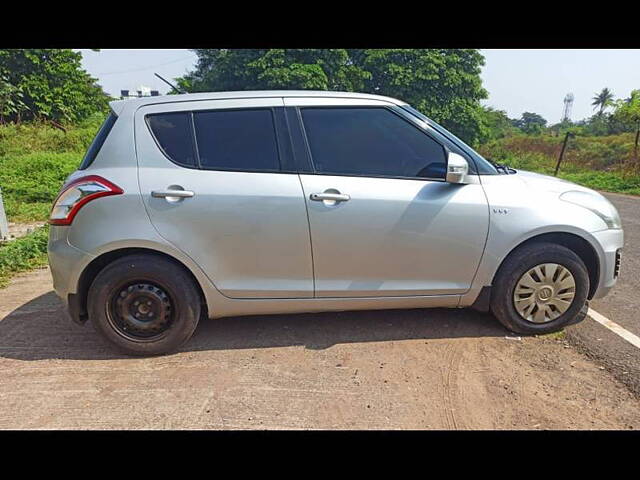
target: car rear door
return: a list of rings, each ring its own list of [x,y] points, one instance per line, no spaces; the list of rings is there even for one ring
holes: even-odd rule
[[[306,209],[299,177],[292,167],[290,142],[287,135],[282,98],[263,98],[183,102],[142,107],[136,112],[135,122],[139,180],[143,200],[150,219],[161,236],[193,259],[204,271],[223,294],[233,298],[297,298],[313,296],[312,260]]]
[[[316,297],[365,297],[462,294],[469,289],[481,258],[488,230],[488,209],[486,200],[477,176],[470,175],[472,184],[456,185],[445,183],[446,151],[436,137],[404,118],[389,104],[380,101],[285,98],[290,124],[298,120],[305,148],[298,148],[297,157],[307,157],[308,165],[301,177],[309,218],[312,241]]]

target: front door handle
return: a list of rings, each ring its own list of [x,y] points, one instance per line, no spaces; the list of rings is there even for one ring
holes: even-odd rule
[[[326,192],[322,193],[312,193],[309,198],[314,201],[325,201],[342,202],[350,200],[350,196],[348,194],[334,193],[329,193]]]

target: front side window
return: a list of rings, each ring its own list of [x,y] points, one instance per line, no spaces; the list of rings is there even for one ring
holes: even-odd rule
[[[443,147],[428,135],[386,108],[376,107],[341,107],[339,108],[302,108],[301,113],[315,169],[319,173],[346,175],[381,176],[418,178],[444,179],[446,172],[446,153]]]
[[[249,109],[245,110],[225,110],[194,112],[194,123],[201,168],[210,169],[256,171],[280,171],[280,166],[276,135],[272,113],[270,109]]]
[[[474,166],[477,167],[478,173],[482,175],[495,175],[499,173],[494,165],[493,165],[481,155],[455,135],[443,127],[414,108],[408,105],[405,105],[400,108],[410,113],[419,119],[428,124],[442,135],[446,137],[451,137],[458,146],[458,148],[463,148],[464,151],[473,158],[473,164],[469,166],[471,170],[475,170]]]
[[[196,167],[197,163],[194,146],[191,124],[190,112],[174,112],[167,113],[147,115],[146,120],[158,144],[168,158],[179,165],[190,167]]]

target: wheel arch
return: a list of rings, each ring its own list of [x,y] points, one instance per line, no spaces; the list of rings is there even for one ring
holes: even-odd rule
[[[504,264],[508,258],[521,248],[528,245],[545,242],[561,245],[573,251],[583,262],[587,269],[590,284],[587,298],[591,299],[595,293],[598,287],[600,275],[600,263],[598,253],[588,240],[574,233],[564,232],[548,232],[533,236],[523,241],[510,250],[510,251],[501,261],[493,276],[491,284],[493,285]]]
[[[114,261],[127,255],[136,254],[142,254],[151,255],[163,258],[170,261],[179,266],[190,276],[197,288],[201,301],[203,318],[208,317],[208,304],[206,295],[200,282],[197,277],[188,266],[178,259],[171,255],[161,251],[146,247],[125,247],[108,251],[101,254],[92,260],[83,270],[78,279],[76,292],[73,299],[69,298],[69,310],[73,320],[77,323],[83,324],[88,320],[87,303],[89,289],[97,275],[108,265]]]

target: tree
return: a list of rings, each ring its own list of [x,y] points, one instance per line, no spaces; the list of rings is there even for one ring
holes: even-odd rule
[[[633,159],[634,168],[639,168],[640,164],[638,156],[638,148],[640,137],[640,90],[633,90],[629,98],[616,102],[613,117],[614,118],[634,127],[636,132],[635,137],[633,155]]]
[[[482,131],[481,140],[484,142],[500,138],[517,133],[519,130],[514,124],[514,120],[508,117],[505,111],[495,109],[491,107],[483,107],[482,122]]]
[[[546,127],[547,121],[540,115],[535,113],[529,112],[524,112],[519,120],[515,120],[514,125],[519,128],[526,133],[531,134],[536,134],[541,132]]]
[[[106,110],[109,98],[86,71],[81,68],[81,54],[68,49],[13,49],[0,51],[0,102],[2,110],[3,120],[14,121],[22,119],[46,119],[57,122],[72,122],[81,120],[98,111]]]
[[[22,112],[28,108],[26,106],[22,100],[23,94],[21,89],[10,83],[6,75],[0,75],[0,123],[4,123],[7,118],[15,117],[19,119]]]
[[[366,83],[367,92],[395,97],[404,100],[469,143],[474,144],[481,138],[483,111],[479,101],[488,96],[480,78],[481,68],[484,63],[484,58],[477,50],[439,49],[372,49],[370,50],[350,50],[351,57],[355,63],[371,74]]]
[[[179,86],[190,92],[277,89],[352,90],[364,89],[364,81],[368,75],[350,61],[347,51],[343,49],[195,49],[199,59],[195,70],[184,77],[177,79]]]
[[[569,131],[575,134],[582,131],[584,122],[573,122],[569,119],[565,118],[558,123],[548,126],[548,130],[551,134],[555,136],[559,136],[564,135],[568,131]]]
[[[485,61],[477,50],[413,49],[256,49],[249,50],[202,49],[195,51],[199,58],[196,70],[177,80],[179,86],[188,91],[256,90],[261,89],[307,89],[356,91],[399,97],[472,144],[480,138],[482,110],[479,101],[487,96],[480,79],[480,68]]]
[[[599,108],[598,114],[600,117],[603,113],[606,107],[613,104],[614,94],[606,87],[601,90],[601,92],[596,94],[593,98],[592,106],[594,106],[594,109]]]

